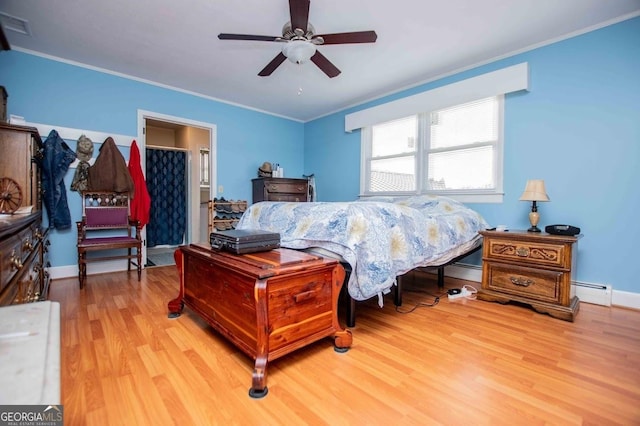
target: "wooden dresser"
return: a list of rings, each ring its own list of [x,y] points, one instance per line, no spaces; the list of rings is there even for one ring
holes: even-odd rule
[[[253,197],[253,203],[264,201],[277,201],[300,202],[305,202],[309,201],[309,183],[307,179],[281,178],[256,178],[252,179]]]
[[[257,399],[266,395],[267,363],[302,347],[326,337],[333,337],[336,352],[344,352],[352,345],[351,331],[342,329],[338,321],[337,310],[338,297],[344,280],[345,272],[341,265],[335,260],[287,249],[279,249],[243,255],[236,255],[220,251],[214,251],[206,244],[192,244],[176,250],[175,257],[180,276],[180,288],[178,297],[168,303],[169,317],[179,316],[185,304],[237,347],[256,361],[249,395]]]
[[[42,225],[41,175],[37,162],[42,159],[42,142],[37,129],[0,123],[0,178],[9,178],[19,186],[22,197],[20,208],[31,206],[31,213],[0,214],[0,306],[46,300],[48,295],[49,281],[47,253],[49,244],[47,231]]]
[[[482,287],[478,294],[479,299],[504,303],[514,301],[529,305],[536,310],[564,320],[573,321],[579,309],[579,300],[572,292],[572,283],[576,262],[578,236],[562,236],[516,230],[507,232],[491,231],[480,231],[484,238],[483,247],[483,264]]]

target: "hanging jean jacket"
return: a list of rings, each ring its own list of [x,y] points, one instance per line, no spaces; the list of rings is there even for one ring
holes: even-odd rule
[[[43,199],[45,207],[47,211],[49,222],[49,227],[60,229],[67,229],[71,228],[71,219],[67,201],[67,192],[64,183],[64,177],[70,165],[76,158],[76,154],[64,141],[58,134],[56,130],[52,129],[44,143],[44,154],[42,162],[42,179]]]

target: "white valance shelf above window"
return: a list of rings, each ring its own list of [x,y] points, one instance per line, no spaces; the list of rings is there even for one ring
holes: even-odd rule
[[[485,98],[529,89],[529,74],[528,63],[525,62],[430,90],[349,114],[345,116],[345,131],[347,132],[424,112],[432,111]]]

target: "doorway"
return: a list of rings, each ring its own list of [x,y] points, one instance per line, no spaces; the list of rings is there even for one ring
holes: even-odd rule
[[[164,221],[162,235],[158,235],[151,215],[150,222],[143,230],[143,238],[145,242],[143,249],[143,263],[147,266],[162,266],[175,264],[173,253],[178,246],[203,240],[203,228],[206,232],[208,221],[207,202],[214,197],[215,177],[216,128],[213,124],[198,122],[186,119],[149,112],[139,111],[138,118],[141,147],[141,156],[144,160],[143,168],[149,189],[151,183],[149,179],[155,171],[156,176],[169,179],[154,179],[154,185],[164,180],[170,187],[169,192],[176,192],[176,208],[182,205],[184,212],[184,229],[181,235],[180,226],[180,213],[173,212],[170,217],[163,213],[157,220]],[[185,158],[184,189],[179,189],[174,175],[180,174],[180,170],[169,171],[164,164],[158,168],[157,162],[167,161],[181,165],[180,156]],[[207,179],[202,179],[200,157],[202,151],[206,151],[208,163],[206,168],[210,175]],[[170,223],[170,233],[177,229],[178,235],[174,234],[167,239],[165,223]],[[167,200],[163,199],[158,208],[165,209]],[[164,197],[166,192],[160,195],[156,192],[156,198]],[[152,195],[152,210],[154,202]]]
[[[147,127],[146,164],[146,178],[147,188],[151,199],[150,216],[149,222],[146,227],[147,266],[163,266],[175,263],[172,256],[165,256],[172,253],[178,246],[186,243],[187,217],[187,204],[186,199],[189,192],[187,188],[188,150],[179,148],[154,146],[153,128],[148,120]]]

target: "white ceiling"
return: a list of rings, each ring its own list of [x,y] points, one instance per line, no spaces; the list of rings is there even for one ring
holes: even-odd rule
[[[256,74],[279,53],[282,45],[272,42],[218,40],[220,32],[279,36],[283,25],[289,20],[288,0],[1,0],[0,13],[27,20],[31,35],[23,35],[9,29],[5,21],[5,33],[13,49],[38,53],[172,87],[302,121],[307,121],[347,107],[463,69],[609,23],[640,15],[640,0],[311,0],[309,19],[318,34],[375,30],[378,36],[377,43],[320,46],[319,50],[343,72],[331,80],[311,62],[301,65],[285,62],[269,77],[260,77]]]

